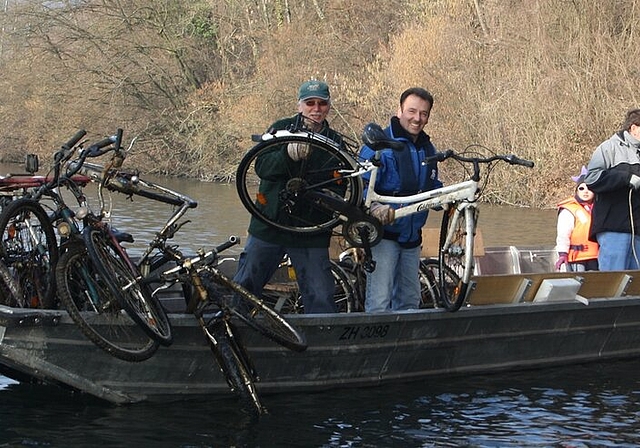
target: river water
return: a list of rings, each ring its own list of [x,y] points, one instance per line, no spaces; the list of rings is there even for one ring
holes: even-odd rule
[[[422,447],[447,446],[499,447],[535,446],[546,447],[640,446],[640,360],[458,378],[448,378],[382,387],[263,397],[270,414],[257,421],[248,420],[239,412],[234,399],[210,401],[206,399],[168,404],[143,404],[117,406],[51,385],[20,384],[0,375],[0,447],[86,447],[93,446],[116,447],[143,446],[168,447]],[[249,219],[236,197],[234,186],[203,183],[180,179],[162,179],[161,182],[198,200],[199,207],[187,214],[192,220],[175,242],[186,248],[211,247],[233,234],[244,237]],[[480,222],[485,246],[553,246],[555,235],[555,213],[553,209],[535,210],[487,206],[482,208]],[[133,234],[141,242],[158,230],[161,218],[169,216],[169,208],[138,198],[131,202],[118,196],[113,206],[114,225]],[[0,165],[0,173],[10,170]],[[438,226],[436,219],[428,225]]]

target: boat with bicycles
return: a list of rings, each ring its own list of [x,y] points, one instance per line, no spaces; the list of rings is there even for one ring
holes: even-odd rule
[[[247,386],[268,404],[268,394],[306,392],[424,380],[444,381],[455,376],[632,358],[640,355],[640,276],[637,272],[528,272],[519,265],[520,271],[493,275],[477,275],[478,254],[473,254],[474,273],[470,275],[464,299],[456,313],[441,307],[429,307],[397,313],[285,314],[286,322],[304,338],[305,351],[293,350],[255,330],[249,322],[234,318],[232,332],[251,362],[246,364],[248,375],[238,375],[236,384],[249,379]],[[229,377],[211,355],[211,338],[203,336],[203,325],[186,306],[187,294],[178,279],[210,263],[219,273],[231,276],[234,264],[218,263],[217,256],[227,245],[216,248],[174,257],[167,266],[158,266],[147,279],[172,285],[165,289],[155,288],[159,300],[166,306],[174,337],[171,346],[161,346],[148,360],[132,363],[112,356],[86,339],[65,310],[54,310],[0,306],[0,369],[4,375],[24,381],[33,380],[64,385],[115,403],[230,396]],[[366,218],[366,208],[355,214],[364,229],[375,230],[377,223]],[[135,177],[111,177],[114,190],[127,191],[122,182]],[[342,181],[348,184],[358,166],[349,161]],[[342,224],[349,215],[331,212],[326,218]],[[364,234],[357,229],[348,235],[357,242]],[[105,319],[96,314],[91,322],[99,326]],[[438,253],[437,268],[447,259]],[[438,235],[439,251],[447,244]],[[217,289],[213,286],[206,290],[214,295]],[[306,141],[301,133],[292,137]],[[225,325],[214,326],[225,333]]]
[[[409,381],[446,381],[449,377],[634,358],[640,356],[640,275],[636,272],[585,272],[578,276],[574,273],[507,274],[476,277],[467,302],[455,314],[438,307],[395,313],[368,314],[361,312],[317,315],[286,315],[286,320],[304,336],[308,349],[303,352],[294,352],[266,338],[242,322],[235,324],[236,334],[249,354],[259,378],[254,387],[268,408],[268,395],[370,386]],[[159,348],[153,356],[144,362],[132,363],[113,357],[87,340],[64,310],[46,310],[0,306],[0,373],[21,381],[38,381],[66,386],[114,403],[233,397],[197,321],[185,310],[169,313],[175,336],[172,346]],[[164,292],[166,296],[182,294],[179,289]]]

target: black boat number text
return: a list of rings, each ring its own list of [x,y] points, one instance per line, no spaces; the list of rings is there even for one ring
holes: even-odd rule
[[[362,327],[358,326],[350,327],[345,327],[339,339],[340,340],[368,339],[373,338],[383,338],[387,336],[389,328],[389,325],[380,325],[376,326],[366,326]]]

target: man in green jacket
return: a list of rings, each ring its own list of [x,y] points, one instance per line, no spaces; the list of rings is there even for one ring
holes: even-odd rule
[[[328,250],[331,232],[305,236],[276,229],[252,216],[248,230],[249,236],[239,260],[238,271],[233,279],[256,295],[260,296],[265,285],[276,271],[285,254],[289,255],[295,271],[302,298],[305,313],[331,313],[337,311],[333,297],[335,286],[331,268]],[[267,132],[286,129],[303,124],[307,128],[343,145],[341,136],[330,128],[326,118],[331,108],[329,88],[325,82],[310,80],[300,85],[298,97],[298,115],[279,120],[272,125]],[[260,178],[260,193],[269,198],[268,205],[276,210],[280,207],[277,195],[288,179],[281,175],[287,172],[287,164],[300,163],[308,158],[310,153],[309,147],[302,143],[291,143],[281,151],[256,161],[256,171]]]

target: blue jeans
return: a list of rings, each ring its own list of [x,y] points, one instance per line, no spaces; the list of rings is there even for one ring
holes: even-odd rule
[[[636,257],[640,258],[640,236],[635,236],[632,243],[632,235],[628,233],[610,232],[603,232],[596,235],[599,246],[598,260],[599,270],[603,271],[622,270],[634,270],[638,269],[638,260]],[[634,246],[635,248],[635,256],[634,253]]]
[[[258,297],[262,294],[263,289],[277,269],[285,254],[288,254],[296,273],[297,282],[301,293],[305,313],[332,313],[337,311],[334,297],[335,285],[328,252],[328,248],[292,248],[270,243],[250,235],[240,256],[237,273],[234,278],[235,282],[243,286]]]
[[[419,308],[421,291],[419,277],[420,247],[407,249],[402,247],[395,241],[383,239],[380,243],[371,248],[376,267],[372,273],[367,273],[367,278],[365,308],[365,312],[382,312],[391,310],[395,311]]]

